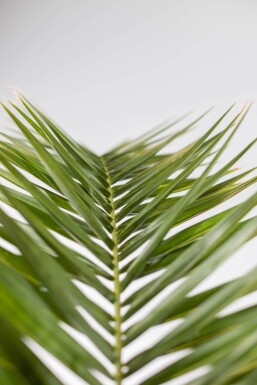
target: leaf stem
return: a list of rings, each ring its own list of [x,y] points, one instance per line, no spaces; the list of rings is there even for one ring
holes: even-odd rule
[[[115,211],[114,193],[113,192],[111,178],[106,161],[103,157],[102,159],[107,178],[108,186],[109,198],[108,198],[111,209],[110,215],[111,219],[112,229],[113,227],[112,236],[113,243],[114,245],[112,250],[113,256],[113,268],[114,290],[114,296],[115,298],[114,303],[115,339],[115,353],[114,362],[116,370],[114,378],[116,385],[121,385],[122,381],[122,364],[121,360],[122,344],[122,335],[121,326],[122,322],[121,311],[121,300],[120,302],[121,286],[119,272],[119,257],[118,244],[117,223]]]

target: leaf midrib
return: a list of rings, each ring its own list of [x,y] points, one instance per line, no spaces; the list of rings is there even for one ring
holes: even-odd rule
[[[118,233],[117,228],[117,222],[115,210],[114,193],[112,186],[112,182],[111,177],[106,160],[102,156],[101,158],[106,175],[108,185],[107,189],[109,193],[108,199],[110,207],[110,213],[109,213],[113,230],[111,234],[113,243],[112,255],[113,257],[113,270],[114,292],[114,320],[115,324],[114,326],[115,334],[114,357],[115,371],[114,378],[116,385],[121,385],[122,379],[122,364],[121,360],[122,346],[122,332],[121,327],[122,323],[121,310],[121,287],[119,267]]]

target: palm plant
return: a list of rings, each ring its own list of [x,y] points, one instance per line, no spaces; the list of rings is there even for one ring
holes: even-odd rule
[[[191,292],[241,246],[257,234],[257,216],[245,217],[257,203],[257,192],[246,200],[214,215],[211,210],[256,182],[256,177],[250,176],[251,170],[237,173],[233,168],[236,163],[252,146],[253,142],[216,170],[217,163],[247,112],[247,106],[221,129],[222,125],[231,114],[231,107],[198,139],[178,151],[164,154],[161,150],[176,139],[185,135],[202,117],[181,129],[176,129],[177,121],[167,123],[132,141],[127,141],[102,156],[97,155],[65,134],[56,124],[23,96],[18,94],[19,103],[2,104],[17,128],[10,134],[2,133],[0,144],[0,175],[3,182],[0,188],[0,235],[2,239],[0,250],[0,338],[0,383],[6,385],[47,385],[74,384],[78,378],[90,385],[111,384],[134,384],[153,385],[165,383],[200,368],[206,368],[197,378],[188,380],[191,385],[256,384],[257,374],[257,305],[225,315],[220,312],[237,299],[257,290],[257,268],[253,268],[245,275],[196,294]],[[75,377],[69,380],[45,363],[46,356],[57,360],[64,372],[71,371]],[[164,330],[163,334],[146,341],[147,331]],[[160,357],[167,359],[153,372],[152,365]],[[207,219],[201,219],[192,224],[191,219],[205,213]],[[137,346],[127,359],[125,352],[131,346]],[[135,378],[142,368],[146,368],[144,377]],[[193,176],[196,170],[202,170],[200,176]]]

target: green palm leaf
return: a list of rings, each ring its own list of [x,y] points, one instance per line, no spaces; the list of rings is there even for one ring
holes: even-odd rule
[[[47,385],[74,384],[79,379],[85,384],[139,384],[152,385],[170,383],[196,370],[203,369],[196,379],[185,379],[184,383],[195,385],[220,384],[252,385],[257,381],[257,306],[253,305],[227,314],[221,313],[233,302],[257,290],[257,268],[253,267],[244,275],[195,294],[194,290],[215,270],[243,245],[257,235],[257,217],[248,215],[257,204],[257,193],[253,193],[248,199],[228,208],[220,205],[256,183],[255,169],[237,173],[235,164],[254,145],[255,140],[226,163],[218,162],[248,111],[249,105],[231,118],[234,106],[230,108],[198,139],[180,149],[176,149],[176,138],[183,138],[206,114],[189,123],[183,123],[187,116],[165,123],[134,140],[125,142],[102,156],[97,155],[65,134],[57,125],[22,95],[18,95],[19,104],[11,103],[2,105],[17,129],[13,134],[2,132],[0,143],[0,175],[2,182],[0,188],[0,266],[0,322],[0,384]],[[56,361],[55,368],[45,361],[47,356]]]

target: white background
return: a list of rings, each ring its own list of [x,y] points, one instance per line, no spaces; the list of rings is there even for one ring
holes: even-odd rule
[[[257,94],[257,2],[253,0],[178,0],[140,0],[136,1],[92,0],[0,0],[0,94],[10,97],[9,85],[17,86],[57,120],[65,129],[100,153],[126,137],[147,129],[178,112],[220,104],[255,99]],[[247,128],[249,134],[257,129],[255,123]]]
[[[172,116],[192,110],[199,111],[214,105],[217,111],[224,111],[231,103],[257,99],[257,2],[253,0],[200,0],[139,0],[135,1],[93,0],[0,0],[0,94],[12,97],[9,85],[19,87],[25,94],[39,105],[73,136],[101,154],[120,141],[138,134]],[[237,253],[222,270],[212,276],[212,284],[237,276],[257,263],[256,249],[257,245],[256,240]],[[257,136],[257,108],[255,104],[228,151],[228,158]],[[242,161],[242,167],[257,165],[256,149]],[[2,128],[5,124],[5,118],[1,116]]]

